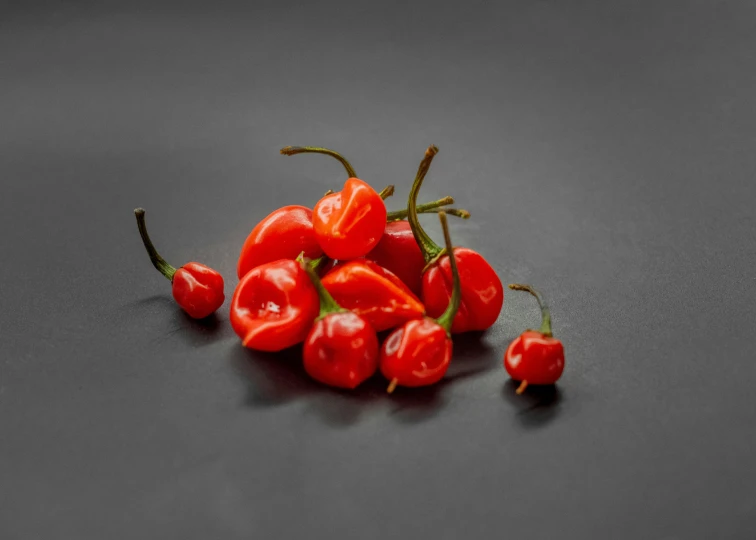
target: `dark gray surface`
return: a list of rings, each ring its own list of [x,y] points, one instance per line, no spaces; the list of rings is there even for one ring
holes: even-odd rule
[[[0,15],[0,346],[0,539],[43,538],[548,538],[751,539],[756,533],[756,432],[754,310],[756,131],[756,9],[753,2],[551,2],[527,0],[485,4],[350,2],[342,6],[297,7],[292,3],[167,7],[145,5],[1,8]],[[170,262],[203,261],[224,272],[231,297],[239,247],[256,220],[283,204],[311,204],[344,179],[337,163],[316,156],[282,157],[276,151],[285,144],[318,144],[344,151],[363,178],[380,187],[394,181],[399,189],[389,207],[400,208],[423,151],[431,142],[441,147],[421,198],[453,194],[474,219],[452,223],[454,240],[487,255],[504,280],[536,283],[551,300],[556,334],[565,341],[568,365],[557,394],[516,397],[499,362],[508,342],[538,317],[527,295],[508,293],[499,323],[481,339],[460,338],[450,381],[436,389],[385,396],[380,380],[349,396],[309,383],[291,353],[285,360],[244,351],[228,325],[228,300],[215,325],[189,321],[170,300],[168,283],[151,268],[139,240],[131,209],[144,205],[154,240]]]

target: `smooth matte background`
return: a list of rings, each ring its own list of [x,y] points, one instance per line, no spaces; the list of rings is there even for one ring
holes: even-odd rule
[[[0,11],[0,535],[5,540],[41,538],[113,539],[386,538],[752,539],[756,533],[756,348],[754,339],[756,122],[756,7],[753,2],[511,1],[501,2],[187,3],[4,3]],[[329,146],[345,153],[365,181],[398,186],[389,208],[401,209],[418,163],[429,143],[441,147],[421,194],[423,201],[452,193],[474,218],[452,222],[454,242],[482,251],[505,281],[536,283],[552,303],[555,332],[565,343],[568,365],[557,390],[517,396],[500,363],[508,342],[540,319],[530,296],[508,292],[499,322],[486,335],[459,337],[449,379],[437,388],[386,395],[380,378],[354,393],[335,392],[307,380],[296,354],[264,355],[244,350],[228,324],[228,300],[215,321],[193,323],[171,301],[169,284],[152,268],[139,240],[132,209],[144,205],[153,239],[175,265],[197,259],[223,271],[231,298],[239,247],[257,220],[282,204],[311,204],[345,179],[339,164],[322,156],[281,157],[277,149],[288,144]],[[425,217],[429,229],[439,238],[435,219]]]

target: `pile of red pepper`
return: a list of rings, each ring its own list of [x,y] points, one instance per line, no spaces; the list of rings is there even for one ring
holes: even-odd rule
[[[505,297],[501,281],[485,258],[472,249],[452,246],[446,215],[469,218],[468,211],[451,208],[453,197],[418,205],[417,196],[438,149],[434,145],[427,149],[419,167],[405,209],[388,213],[384,200],[395,192],[392,185],[379,192],[358,177],[350,163],[336,151],[315,147],[285,147],[281,154],[319,153],[333,157],[343,165],[348,177],[340,192],[328,191],[312,208],[294,205],[275,210],[253,228],[243,245],[237,266],[238,283],[231,300],[230,323],[246,348],[274,352],[303,343],[303,367],[312,378],[330,386],[353,389],[379,371],[389,382],[390,393],[398,386],[413,387],[434,384],[444,377],[452,357],[452,334],[489,329],[497,320]],[[505,353],[504,365],[511,377],[521,382],[518,394],[529,385],[553,384],[561,375],[564,365],[563,344],[552,336],[549,310],[539,293],[528,285],[514,284],[510,288],[534,293],[542,309],[543,323],[539,331],[528,330],[512,342]],[[223,279],[219,273],[194,261],[176,269],[159,256],[146,231],[143,209],[136,209],[140,235],[155,267],[171,281],[176,302],[192,317],[203,318],[215,312],[225,301]],[[435,243],[419,223],[418,213],[438,213],[444,235],[443,247]],[[390,330],[381,343],[378,334]]]

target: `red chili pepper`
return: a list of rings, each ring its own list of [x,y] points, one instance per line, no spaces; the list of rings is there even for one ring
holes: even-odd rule
[[[145,247],[155,268],[172,282],[172,293],[175,300],[179,305],[190,316],[197,319],[205,318],[215,312],[225,302],[223,277],[216,271],[200,263],[190,262],[177,269],[172,266],[161,257],[152,243],[146,229],[145,216],[145,210],[140,207],[134,210],[140,234]]]
[[[412,387],[424,386],[436,383],[445,375],[451,361],[453,345],[450,333],[453,321],[461,302],[460,277],[455,259],[451,261],[453,288],[447,308],[437,320],[427,317],[408,321],[401,327],[391,333],[384,343],[381,351],[380,368],[383,375],[391,381],[388,388],[389,393],[393,391],[397,385]],[[444,232],[446,246],[451,250],[451,242],[445,213],[441,211],[439,215]]]
[[[304,252],[305,256],[311,259],[318,259],[323,253],[314,235],[312,220],[312,210],[304,206],[292,205],[283,207],[273,212],[257,224],[247,238],[242,248],[237,267],[237,274],[240,279],[248,272],[254,268],[266,263],[282,259],[295,259],[300,253]]]
[[[407,216],[407,209],[395,212],[390,212],[388,216],[389,221],[386,225],[382,238],[376,246],[366,257],[392,272],[404,282],[416,296],[420,296],[422,292],[422,277],[426,262],[422,252],[412,232],[410,223],[402,219]],[[438,212],[440,207],[455,202],[451,196],[437,201],[417,206],[417,213]],[[470,217],[469,211],[450,208],[443,208],[447,215],[453,215],[466,219]]]
[[[272,352],[281,350],[297,344],[305,338],[319,310],[319,302],[318,295],[307,274],[296,260],[283,259],[258,266],[248,272],[237,285],[231,303],[230,320],[233,328],[242,341],[243,345],[252,349]]]
[[[372,261],[366,260],[354,260],[338,265],[322,278],[322,284],[341,306],[366,318],[377,332],[392,328],[408,320],[422,317],[426,310],[421,302],[397,276]]]
[[[453,333],[487,329],[496,322],[504,300],[504,291],[500,280],[493,268],[479,253],[471,249],[456,247],[453,251],[460,273],[462,298],[460,307],[451,329]],[[441,248],[431,239],[419,223],[416,202],[418,193],[431,162],[438,150],[435,146],[430,146],[426,151],[410,193],[408,206],[409,220],[415,239],[423,253],[427,265],[423,276],[421,297],[426,307],[427,314],[432,317],[440,316],[448,304],[451,293],[452,275],[448,248]]]
[[[315,147],[290,147],[282,148],[281,153],[285,155],[295,155],[301,153],[319,153],[329,155],[339,160],[345,168],[349,177],[341,191],[327,194],[313,208],[313,224],[315,236],[323,250],[330,258],[346,260],[364,256],[380,241],[386,222],[387,212],[382,198],[370,185],[358,178],[354,170],[346,159],[338,153],[328,149]]]
[[[537,299],[542,313],[542,325],[539,331],[528,329],[510,343],[505,353],[504,360],[504,366],[511,377],[521,383],[517,390],[518,395],[522,393],[528,385],[546,385],[555,383],[563,373],[564,367],[564,349],[560,340],[552,337],[550,310],[540,294],[529,285],[517,284],[510,284],[509,289],[529,292]]]
[[[366,318],[351,311],[342,308],[327,291],[311,266],[300,259],[301,263],[318,292],[320,303],[320,313],[305,340],[303,351],[304,366],[307,373],[317,381],[336,387],[353,389],[376,372],[378,361],[378,342],[376,333]]]

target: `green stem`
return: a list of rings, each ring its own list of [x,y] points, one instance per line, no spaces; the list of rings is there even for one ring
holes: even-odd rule
[[[408,201],[408,218],[414,237],[420,248],[427,263],[429,263],[443,253],[443,249],[435,243],[425,231],[419,223],[417,207],[417,195],[424,179],[430,167],[432,161],[439,149],[434,146],[430,146],[426,151],[424,157],[419,166],[417,174],[411,189]]]
[[[440,211],[438,215],[440,220],[443,231],[446,251],[449,258],[452,273],[453,283],[452,294],[447,308],[443,314],[437,319],[438,324],[442,326],[448,334],[450,334],[453,321],[459,309],[461,302],[461,287],[460,278],[455,255],[454,254],[445,211]]]
[[[394,185],[390,185],[386,187],[380,192],[379,191],[379,196],[384,200],[389,197],[393,196],[395,190],[395,186]]]
[[[134,210],[140,234],[144,245],[149,255],[151,261],[155,268],[159,271],[168,279],[172,281],[177,268],[175,268],[164,260],[157,251],[152,242],[148,234],[145,221],[145,210],[141,208],[138,208]]]
[[[441,199],[418,205],[416,207],[417,213],[427,213],[436,212],[438,208],[454,203],[454,200],[450,195]],[[393,221],[406,219],[408,215],[408,208],[387,213],[387,221]]]
[[[312,266],[317,266],[320,264],[312,265],[314,261],[306,262],[302,253],[296,260],[301,264],[302,268],[306,271],[318,294],[320,301],[320,311],[318,319],[322,318],[331,313],[335,313],[347,311],[340,306],[322,284],[316,269]],[[324,260],[325,256],[317,260],[319,261]]]
[[[311,147],[287,146],[280,150],[281,154],[289,156],[304,153],[318,153],[328,155],[335,158],[344,166],[349,178],[356,178],[357,175],[350,163],[340,154],[337,152],[326,148],[318,147]]]
[[[513,290],[524,291],[528,292],[536,298],[542,313],[542,324],[539,332],[548,337],[552,336],[550,309],[540,293],[531,286],[526,284],[510,284],[509,288]]]

